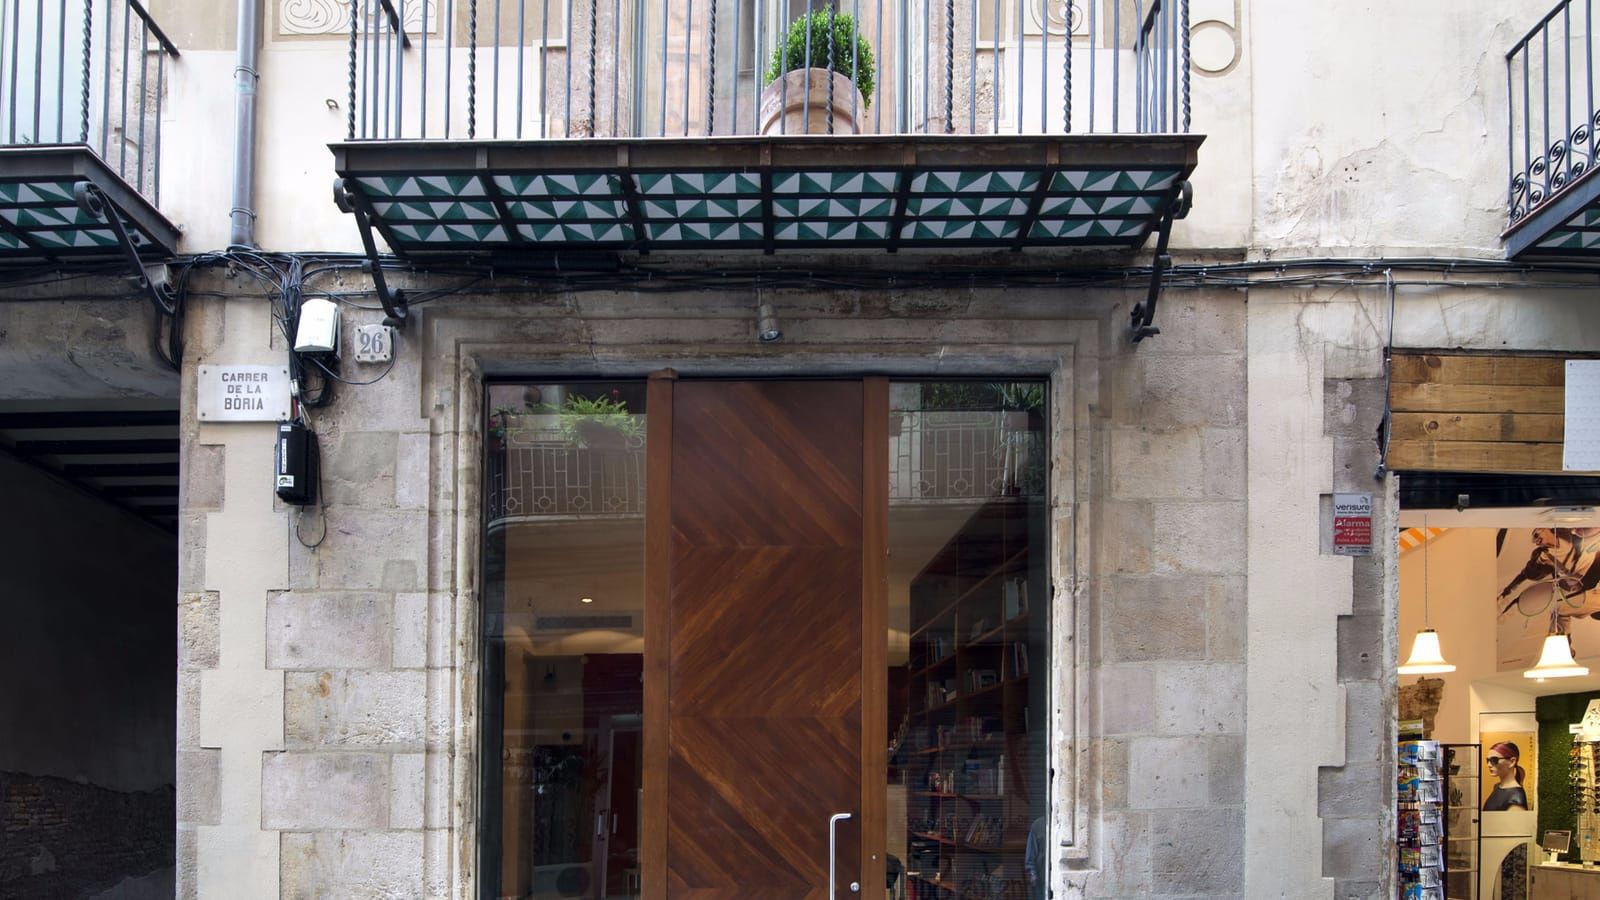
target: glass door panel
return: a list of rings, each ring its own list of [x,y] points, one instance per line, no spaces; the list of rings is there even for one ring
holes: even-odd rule
[[[916,381],[891,384],[890,459],[888,685],[888,772],[887,885],[890,897],[914,900],[953,898],[1042,899],[1047,893],[1048,757],[1050,594],[1047,520],[1046,385],[1041,382]]]
[[[488,389],[483,639],[484,657],[483,898],[636,898],[640,896],[640,787],[642,779],[644,384],[637,383],[492,384]]]

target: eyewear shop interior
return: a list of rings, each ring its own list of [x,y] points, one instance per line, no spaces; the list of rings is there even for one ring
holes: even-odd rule
[[[1404,512],[1400,536],[1400,672],[1399,872],[1404,897],[1509,900],[1600,896],[1600,587],[1600,516],[1590,507]]]
[[[634,382],[492,383],[487,406],[484,667],[484,770],[484,895],[511,898],[630,898],[654,883],[735,896],[755,871],[771,895],[1035,900],[1046,896],[1050,668],[1047,385],[1041,382],[855,380],[779,381],[680,380],[666,374]]]

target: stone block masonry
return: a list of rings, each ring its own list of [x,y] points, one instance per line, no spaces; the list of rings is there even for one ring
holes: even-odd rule
[[[1247,476],[1244,451],[1246,380],[1242,297],[1220,294],[1183,294],[1161,310],[1175,341],[1158,339],[1130,348],[1120,334],[1110,334],[1101,348],[1101,379],[1091,427],[1100,449],[1088,510],[1096,562],[1092,569],[1090,764],[1082,796],[1095,806],[1099,829],[1085,858],[1067,860],[1069,897],[1236,896],[1245,890],[1244,776],[1246,716],[1245,504]]]
[[[1226,897],[1302,889],[1327,872],[1350,885],[1369,848],[1348,838],[1371,831],[1383,803],[1355,767],[1326,789],[1324,814],[1349,820],[1330,829],[1327,860],[1315,803],[1317,769],[1344,760],[1335,723],[1372,705],[1369,691],[1340,692],[1338,701],[1305,697],[1301,662],[1352,684],[1376,675],[1371,659],[1338,662],[1337,615],[1381,612],[1383,601],[1348,596],[1349,564],[1319,561],[1314,540],[1285,544],[1282,531],[1315,522],[1298,503],[1329,489],[1334,454],[1319,417],[1322,384],[1273,316],[1268,357],[1248,356],[1245,294],[1232,290],[1174,292],[1161,311],[1163,336],[1134,348],[1126,342],[1124,292],[1083,292],[1066,308],[1057,292],[958,290],[920,297],[929,311],[908,315],[897,305],[836,305],[827,291],[797,295],[781,347],[756,346],[742,297],[500,294],[443,298],[408,324],[393,371],[374,386],[344,388],[332,406],[313,412],[331,481],[325,510],[302,514],[274,504],[259,477],[270,454],[246,428],[187,425],[186,452],[225,475],[225,490],[195,491],[184,511],[183,670],[180,674],[180,897],[218,897],[245,871],[256,897],[470,897],[476,893],[479,651],[482,510],[481,373],[629,377],[668,365],[692,376],[883,372],[988,377],[1007,372],[1050,373],[1059,389],[1054,454],[1059,698],[1071,711],[1053,734],[1057,772],[1055,891],[1065,897]],[[195,352],[246,361],[282,354],[250,300],[199,298],[190,322],[225,345]],[[1315,726],[1289,759],[1277,716]],[[1252,432],[1306,450],[1304,464],[1265,451]],[[1309,571],[1331,587],[1308,599],[1282,603]],[[1270,859],[1288,860],[1295,883],[1258,882]],[[1288,443],[1265,425],[1294,411],[1304,423]],[[327,523],[327,539],[312,550],[289,533],[298,517],[313,536]],[[1372,621],[1347,623],[1350,647],[1370,643]],[[1284,635],[1317,634],[1290,654],[1275,650]]]

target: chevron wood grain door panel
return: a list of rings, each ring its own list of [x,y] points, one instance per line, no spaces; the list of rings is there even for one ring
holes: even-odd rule
[[[863,782],[862,695],[863,395],[861,382],[678,382],[672,388],[670,531],[667,606],[666,897],[759,900],[805,900],[828,897],[828,817],[835,812],[857,813],[839,829],[837,878],[841,897],[851,896],[844,886],[860,877],[859,821]]]

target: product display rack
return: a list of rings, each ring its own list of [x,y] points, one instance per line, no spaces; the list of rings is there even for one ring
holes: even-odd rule
[[[1481,746],[1477,744],[1444,744],[1442,748],[1442,795],[1444,803],[1443,832],[1445,897],[1449,900],[1477,900],[1479,892],[1480,828],[1480,780],[1482,776]]]
[[[1444,900],[1445,854],[1443,850],[1443,820],[1445,795],[1441,766],[1441,745],[1435,741],[1412,740],[1400,742],[1398,748],[1398,875],[1399,895],[1402,900]]]
[[[1571,842],[1570,855],[1587,862],[1600,859],[1600,743],[1575,739],[1569,752],[1569,781],[1572,793],[1571,800],[1576,827]]]
[[[1038,854],[1043,854],[1042,825],[1046,810],[1045,722],[1036,720],[1048,706],[1044,670],[1048,584],[1042,541],[1045,525],[1044,505],[1038,499],[1000,498],[983,505],[911,582],[907,722],[904,742],[896,754],[898,776],[906,788],[908,900],[979,898],[983,900],[1029,900],[1043,896],[1043,860],[1028,858],[1029,829],[1039,828]]]

